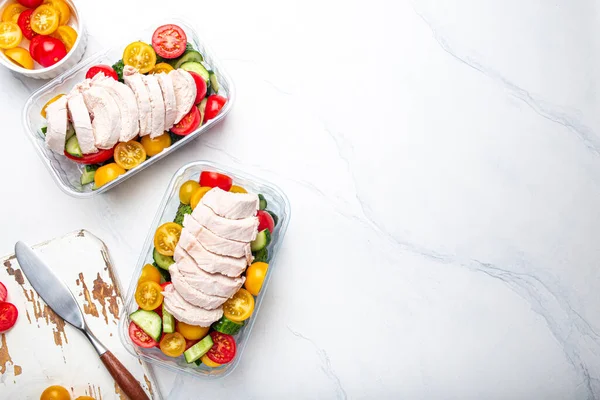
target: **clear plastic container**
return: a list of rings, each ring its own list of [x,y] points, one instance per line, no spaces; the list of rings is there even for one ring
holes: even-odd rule
[[[275,186],[249,175],[208,162],[198,161],[186,165],[177,171],[170,183],[149,231],[129,287],[120,321],[119,332],[122,343],[131,354],[145,361],[167,368],[176,372],[184,372],[200,378],[222,378],[232,372],[240,360],[256,319],[271,277],[277,267],[275,261],[288,226],[291,213],[289,201],[283,192]],[[237,346],[237,353],[234,361],[217,368],[209,368],[203,365],[198,366],[194,363],[190,364],[186,363],[184,357],[172,358],[165,355],[157,348],[147,349],[136,346],[131,340],[128,333],[128,328],[130,323],[129,315],[139,308],[134,298],[138,279],[145,264],[152,264],[153,239],[156,229],[163,223],[173,221],[180,203],[179,198],[179,189],[184,182],[191,179],[198,181],[200,174],[204,170],[220,172],[230,176],[233,180],[234,184],[242,186],[252,193],[262,194],[267,201],[268,205],[267,209],[274,212],[280,219],[272,235],[272,241],[268,248],[269,254],[268,262],[269,266],[267,274],[261,290],[256,300],[254,313],[238,334],[234,336]]]
[[[196,138],[222,120],[230,111],[235,99],[235,90],[231,80],[215,57],[213,53],[201,39],[197,32],[186,22],[178,19],[167,18],[136,35],[129,37],[127,42],[106,51],[94,55],[58,77],[34,93],[28,100],[25,105],[22,118],[25,132],[45,165],[58,185],[65,193],[78,198],[87,198],[107,191],[154,163],[172,153]],[[188,40],[204,55],[204,64],[215,72],[219,83],[219,94],[227,98],[227,102],[217,117],[211,120],[157,155],[150,158],[138,166],[130,170],[125,174],[96,190],[92,190],[92,185],[83,186],[80,182],[83,166],[73,162],[64,156],[53,152],[46,146],[44,136],[40,129],[47,124],[40,113],[44,104],[49,100],[59,94],[69,92],[72,87],[84,80],[87,70],[92,66],[98,64],[105,64],[112,65],[117,61],[122,58],[123,50],[129,42],[142,39],[149,42],[155,29],[161,24],[175,23],[185,30]]]

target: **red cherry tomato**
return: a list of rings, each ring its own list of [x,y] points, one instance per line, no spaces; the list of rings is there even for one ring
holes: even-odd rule
[[[274,233],[273,232],[275,225],[273,217],[267,212],[263,210],[259,210],[257,214],[257,216],[259,220],[258,232],[260,232],[265,229],[269,229],[270,233]]]
[[[217,95],[210,95],[207,99],[207,101],[204,120],[207,121],[216,117],[227,101],[227,99],[221,96]]]
[[[200,115],[199,111],[197,107],[193,106],[190,112],[177,124],[171,128],[171,132],[177,135],[181,136],[185,136],[197,129],[200,124]]]
[[[187,350],[194,345],[200,341],[198,340],[190,340],[186,339],[186,345],[185,350]]]
[[[207,171],[203,171],[200,176],[199,182],[200,186],[209,187],[218,187],[225,191],[229,191],[231,188],[233,183],[231,178],[228,176],[220,173]]]
[[[179,26],[171,24],[164,25],[157,28],[152,37],[152,46],[156,53],[160,56],[167,59],[171,59],[179,57],[185,52],[187,43],[187,37],[184,31]]]
[[[101,72],[106,76],[118,81],[118,79],[119,79],[117,74],[113,68],[107,65],[97,65],[92,67],[87,71],[86,76],[87,80],[92,78],[96,75]]]
[[[6,302],[0,302],[0,333],[5,332],[12,328],[15,324],[18,317],[18,310],[13,304]]]
[[[207,91],[207,84],[205,80],[197,73],[192,71],[188,71],[192,76],[194,79],[196,85],[197,91],[196,99],[194,104],[199,104],[206,95]]]
[[[172,284],[172,282],[165,282],[161,284],[160,285],[163,290],[164,291],[167,286]]]
[[[31,40],[29,47],[29,51],[33,59],[39,63],[39,51],[41,44],[48,36],[42,35],[35,35]]]
[[[138,346],[144,348],[151,348],[159,345],[158,343],[137,326],[134,322],[131,322],[129,328],[129,335],[132,341]]]
[[[34,37],[38,35],[37,33],[32,30],[30,20],[31,22],[31,16],[35,10],[29,9],[24,11],[20,14],[17,22],[22,32],[23,36],[30,40]]]
[[[36,8],[42,4],[43,2],[43,0],[18,0],[19,3],[24,6],[28,8]]]
[[[82,164],[95,164],[104,162],[108,160],[113,157],[114,153],[114,148],[112,149],[104,150],[100,150],[96,153],[85,155],[81,157],[76,157],[69,154],[65,151],[64,153],[66,157],[77,163]]]
[[[229,362],[233,360],[235,356],[236,352],[236,344],[234,339],[232,336],[215,331],[209,333],[213,341],[213,346],[207,354],[207,357],[214,362],[220,364],[224,364]]]
[[[3,302],[7,300],[7,290],[5,286],[0,281],[0,302]]]
[[[48,36],[44,36],[43,38],[34,50],[39,60],[36,60],[44,67],[49,67],[57,63],[65,57],[67,53],[65,45],[58,39]]]

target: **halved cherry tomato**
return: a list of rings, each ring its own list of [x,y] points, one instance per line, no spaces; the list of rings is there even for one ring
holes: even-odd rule
[[[224,364],[229,362],[233,360],[235,356],[236,352],[236,344],[234,338],[230,335],[224,334],[216,331],[212,331],[210,335],[213,341],[213,345],[207,354],[207,357],[214,362],[220,364]]]
[[[141,143],[133,140],[126,143],[122,142],[118,144],[115,148],[114,157],[117,164],[127,170],[131,169],[141,164],[147,158],[145,150]]]
[[[175,248],[179,240],[181,234],[182,228],[179,224],[173,222],[169,222],[160,226],[157,230],[154,237],[154,245],[159,254],[167,256],[173,256]]]
[[[185,51],[187,43],[187,37],[184,31],[179,26],[171,24],[158,27],[155,31],[152,37],[152,46],[158,55],[167,59],[172,59],[181,56]]]
[[[60,40],[64,45],[68,53],[72,49],[75,44],[77,40],[78,36],[77,32],[71,27],[67,25],[63,25],[58,27],[56,31],[51,35]]]
[[[20,4],[10,4],[3,10],[2,15],[2,19],[1,17],[2,22],[12,22],[17,23],[19,18],[20,14],[26,11],[26,7]]]
[[[114,180],[126,172],[122,167],[115,163],[109,163],[98,168],[94,176],[95,187],[98,188]]]
[[[47,36],[40,35],[36,35],[31,41],[29,45],[29,51],[33,58],[33,59],[39,63],[39,54],[38,54],[41,44],[45,39]]]
[[[166,355],[170,357],[178,357],[182,355],[185,350],[186,346],[186,340],[180,333],[176,332],[167,334],[161,339],[160,344],[160,348],[162,352]]]
[[[143,136],[140,142],[144,148],[146,152],[147,156],[153,156],[158,154],[172,145],[171,136],[166,132],[161,135],[154,138],[150,138],[150,135]]]
[[[53,385],[45,389],[40,396],[40,400],[71,400],[71,396],[68,390],[62,386],[57,385]]]
[[[17,23],[22,31],[23,36],[30,40],[38,34],[32,30],[31,25],[31,15],[33,14],[34,10],[29,9],[24,11],[19,15]]]
[[[201,186],[205,186],[213,188],[214,187],[218,187],[225,191],[229,191],[232,186],[232,179],[228,176],[220,173],[208,171],[203,171],[200,176],[199,182]]]
[[[115,70],[111,67],[107,65],[103,65],[102,64],[91,67],[88,71],[87,70],[86,77],[87,79],[91,79],[96,75],[101,72],[106,76],[118,81],[118,75]]]
[[[213,361],[209,358],[207,354],[204,354],[200,359],[203,364],[211,368],[221,367],[220,366],[222,365]]]
[[[34,59],[44,67],[49,67],[57,63],[65,57],[67,53],[65,45],[58,39],[54,38],[55,37],[44,36],[40,42],[35,48],[35,57],[33,53]],[[33,40],[34,40],[39,36],[35,36]]]
[[[60,0],[44,0],[44,4],[49,5],[58,11],[60,17],[59,22],[60,25],[65,25],[69,22],[71,12],[69,6],[64,1]]]
[[[227,99],[221,96],[217,95],[210,95],[207,99],[206,107],[204,116],[204,120],[207,121],[212,119],[216,117],[226,103]]]
[[[210,327],[203,327],[192,325],[190,325],[180,321],[177,322],[176,331],[179,332],[185,338],[189,340],[199,340],[205,337],[210,331]]]
[[[229,191],[233,193],[248,193],[246,189],[240,186],[236,185],[232,185],[232,186]]]
[[[199,183],[193,180],[189,180],[185,182],[184,183],[180,188],[179,193],[179,198],[181,203],[190,205],[190,202],[191,198],[194,192],[200,187]]]
[[[35,9],[31,16],[31,27],[33,31],[41,35],[49,35],[56,31],[59,25],[60,19],[60,14],[58,10],[53,7],[49,5],[45,4],[40,6]]]
[[[195,190],[190,199],[190,205],[193,211],[195,209],[205,194],[213,188],[210,187],[199,187],[199,188]]]
[[[194,79],[196,86],[197,91],[196,98],[194,104],[198,104],[203,100],[206,95],[207,91],[207,84],[205,80],[197,73],[192,71],[188,71],[190,74]]]
[[[5,332],[12,328],[15,324],[18,317],[18,310],[12,303],[4,302],[0,302],[0,333]]]
[[[269,233],[273,233],[275,225],[275,223],[273,217],[267,212],[263,210],[259,210],[257,214],[258,219],[259,221],[258,232],[260,232],[265,229],[269,229]]]
[[[14,62],[20,66],[26,69],[30,69],[30,70],[34,68],[34,61],[33,59],[27,50],[20,47],[11,49],[5,50],[5,55]]]
[[[169,73],[170,71],[174,70],[174,67],[167,63],[162,62],[157,64],[156,65],[151,72],[153,74],[165,73]]]
[[[5,302],[7,299],[7,290],[5,286],[0,281],[0,302]]]
[[[249,318],[253,314],[255,303],[254,298],[250,292],[242,288],[223,304],[223,310],[225,317],[235,322],[242,322]]]
[[[138,284],[135,294],[135,298],[138,305],[141,309],[150,311],[155,309],[161,305],[163,301],[162,289],[158,283],[151,281],[145,281]]]
[[[41,111],[40,114],[43,118],[46,118],[46,110],[49,105],[53,103],[65,95],[63,94],[59,94],[57,95],[51,99],[43,106]]]
[[[200,115],[199,111],[197,107],[193,106],[189,113],[177,124],[170,129],[174,134],[181,136],[185,136],[197,129],[200,124]]]
[[[138,69],[141,74],[149,73],[156,65],[156,54],[153,47],[143,42],[133,42],[126,47],[122,57],[124,64]]]
[[[152,281],[160,284],[161,278],[162,277],[160,273],[157,268],[150,264],[146,264],[142,269],[142,271],[139,279],[138,282],[139,283],[147,281]]]
[[[95,164],[102,163],[108,160],[113,157],[114,153],[114,147],[113,149],[101,150],[95,153],[91,154],[84,155],[81,157],[76,157],[71,155],[65,151],[64,155],[71,160],[77,163],[86,165],[91,164]]]
[[[129,335],[133,343],[140,347],[145,348],[150,348],[154,347],[158,345],[158,343],[137,326],[134,322],[131,322],[129,326]]]
[[[263,262],[256,262],[246,269],[246,280],[243,286],[253,295],[257,297],[261,289],[269,267],[267,263]]]
[[[88,396],[78,396],[78,397],[74,399],[77,400],[97,400],[93,398],[94,397]]]
[[[160,285],[163,290],[164,291],[166,287],[172,284],[172,282],[165,282],[161,284]]]
[[[20,43],[22,39],[22,34],[20,29],[17,23],[11,22],[0,22],[0,49],[9,49],[17,47]]]
[[[28,8],[35,8],[42,4],[43,0],[18,0],[19,3],[24,6]]]

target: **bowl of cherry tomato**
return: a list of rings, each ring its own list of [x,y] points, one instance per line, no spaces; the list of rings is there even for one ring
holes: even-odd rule
[[[51,79],[75,66],[83,57],[87,43],[87,39],[81,17],[72,0],[0,0],[0,63],[9,69],[28,77],[36,79]]]

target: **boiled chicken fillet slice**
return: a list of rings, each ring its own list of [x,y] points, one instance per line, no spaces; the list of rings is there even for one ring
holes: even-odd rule
[[[93,117],[92,121],[92,125],[94,133],[96,147],[100,149],[111,149],[119,141],[121,129],[120,111],[116,102],[106,89],[99,87],[91,87],[83,92],[84,100],[88,110]]]
[[[172,283],[179,294],[189,303],[208,310],[212,310],[221,306],[228,298],[209,295],[203,292],[190,284],[179,271],[177,264],[174,264],[169,267],[169,271],[172,279]]]
[[[259,206],[259,200],[258,195],[247,193],[239,193],[227,192],[217,187],[215,187],[206,193],[200,202],[212,209],[217,215],[230,219],[241,219],[256,216]]]
[[[197,91],[194,79],[188,72],[182,69],[177,69],[169,72],[169,76],[172,78],[176,102],[176,108],[177,114],[175,120],[175,124],[181,121],[185,115],[189,113],[194,104],[197,92]]]
[[[201,244],[206,250],[219,255],[237,258],[245,257],[249,265],[253,259],[251,252],[250,243],[244,242],[240,242],[227,239],[218,236],[198,223],[193,217],[188,214],[184,218],[183,225]]]
[[[156,75],[159,84],[162,92],[163,100],[165,107],[165,130],[168,130],[174,126],[177,115],[176,103],[176,99],[174,90],[173,83],[171,76],[165,73],[161,73]]]
[[[241,288],[245,281],[245,277],[229,277],[219,273],[209,273],[202,269],[190,255],[180,247],[177,256],[178,260],[176,265],[180,273],[190,285],[207,294],[222,297],[228,298],[232,296]],[[245,261],[242,267],[245,268]],[[244,271],[242,269],[240,273]]]
[[[130,66],[124,66],[123,75],[125,83],[132,91],[136,98],[138,108],[139,128],[139,135],[143,136],[151,134],[151,110],[150,95],[143,80],[142,75],[138,73],[138,70]]]
[[[119,141],[124,142],[130,141],[138,135],[139,131],[139,115],[137,101],[135,96],[131,89],[126,85],[111,78],[107,77],[102,73],[95,75],[91,82],[92,86],[104,87],[114,99],[119,107],[121,120],[121,129]]]
[[[155,138],[165,133],[165,106],[161,89],[157,79],[154,75],[148,75],[142,77],[150,96],[151,112],[151,130],[150,137]]]
[[[228,219],[218,215],[210,208],[203,204],[199,204],[192,213],[192,217],[204,227],[208,229],[215,234],[223,238],[237,241],[248,242],[252,241],[256,239],[259,222],[257,217],[250,217],[242,219]]]
[[[67,100],[66,96],[63,96],[57,100],[46,108],[47,125],[47,129],[45,141],[48,147],[53,151],[60,154],[64,154],[68,122],[67,111]]]
[[[193,305],[187,302],[177,291],[174,287],[174,285],[168,285],[164,290],[164,305],[168,312],[174,316],[177,320],[191,325],[195,325],[203,327],[208,327],[214,322],[218,320],[223,316],[223,311],[221,307],[213,310],[207,310]]]
[[[67,97],[68,112],[79,143],[80,148],[83,154],[92,154],[98,152],[98,148],[96,147],[92,124],[89,111],[88,110],[81,92],[75,88],[75,89],[71,91]]]

